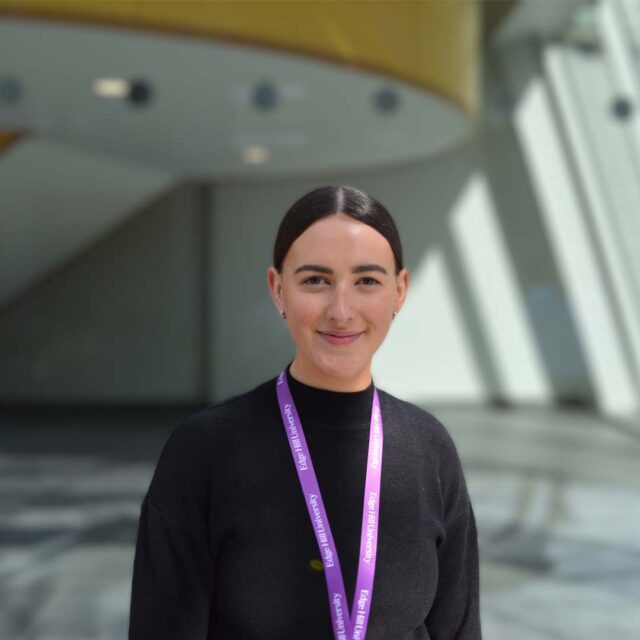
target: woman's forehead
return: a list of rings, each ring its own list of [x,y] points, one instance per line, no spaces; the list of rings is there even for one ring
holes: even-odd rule
[[[347,245],[351,251],[359,249],[382,252],[386,249],[391,250],[388,240],[374,228],[364,223],[342,214],[325,217],[314,223],[303,232],[293,243],[291,249],[299,249],[307,252],[313,250],[332,253],[334,249],[343,248]]]
[[[392,272],[394,261],[393,252],[387,239],[374,229],[365,224],[354,221],[361,227],[365,227],[362,233],[354,232],[340,233],[339,229],[326,227],[318,233],[306,233],[312,231],[311,227],[298,237],[291,247],[286,260],[295,274],[305,266],[312,265],[319,268],[314,270],[329,273],[335,270],[347,270],[354,273],[364,265],[378,265],[388,273]]]

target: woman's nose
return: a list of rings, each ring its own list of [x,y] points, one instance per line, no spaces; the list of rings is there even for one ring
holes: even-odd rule
[[[331,294],[331,298],[328,306],[327,313],[330,319],[340,322],[345,322],[351,319],[354,313],[352,294],[351,290],[346,286],[336,285]]]

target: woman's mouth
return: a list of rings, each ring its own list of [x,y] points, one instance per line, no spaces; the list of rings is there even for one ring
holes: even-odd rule
[[[330,332],[318,332],[325,341],[331,344],[336,345],[345,345],[353,343],[363,332],[356,333],[342,334],[334,334]]]

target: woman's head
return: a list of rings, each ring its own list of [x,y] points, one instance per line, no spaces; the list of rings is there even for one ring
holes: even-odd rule
[[[268,282],[274,302],[280,312],[284,312],[289,330],[296,346],[296,354],[291,369],[296,377],[312,385],[338,390],[355,390],[369,385],[371,359],[384,339],[394,316],[404,304],[408,283],[408,272],[403,266],[401,245],[395,223],[383,205],[362,191],[346,186],[329,186],[316,189],[304,195],[290,207],[279,226],[273,253],[274,264],[268,270]],[[336,339],[327,334],[353,334],[351,338]]]
[[[363,191],[347,186],[327,186],[314,189],[301,197],[287,211],[280,224],[273,249],[273,265],[277,271],[281,272],[284,259],[293,242],[313,223],[327,216],[342,213],[371,226],[387,239],[395,258],[395,273],[399,273],[403,267],[403,258],[400,238],[395,224],[388,210],[378,201]]]

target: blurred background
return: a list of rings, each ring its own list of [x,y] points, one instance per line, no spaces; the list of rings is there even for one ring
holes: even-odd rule
[[[126,637],[134,545],[140,506],[163,443],[184,415],[273,378],[293,356],[293,344],[268,294],[266,275],[278,223],[289,205],[308,190],[326,184],[349,184],[365,190],[388,206],[398,225],[410,274],[409,298],[373,362],[376,385],[431,411],[449,428],[461,454],[480,530],[482,624],[486,640],[606,637],[640,639],[640,2],[636,0],[246,1],[0,0],[0,638],[8,640],[107,640]]]

